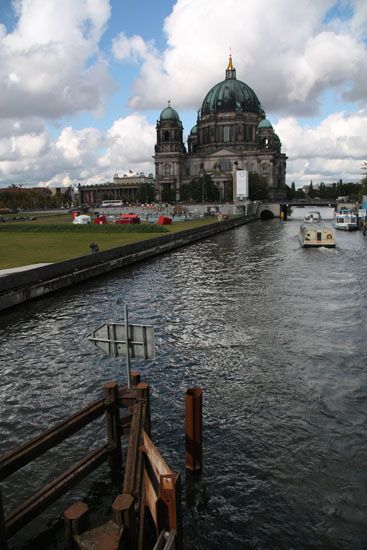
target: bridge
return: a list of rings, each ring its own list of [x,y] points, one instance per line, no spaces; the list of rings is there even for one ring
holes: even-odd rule
[[[285,204],[289,206],[296,206],[300,207],[307,206],[318,206],[333,207],[335,208],[339,201],[335,199],[325,199],[310,198],[306,199],[298,199],[288,200],[284,199],[280,204]]]
[[[287,220],[287,216],[289,207],[327,207],[334,208],[338,205],[349,208],[354,208],[356,204],[353,202],[346,202],[334,199],[296,199],[292,200],[283,199],[279,200],[269,200],[256,203],[256,216],[260,219],[282,218]]]

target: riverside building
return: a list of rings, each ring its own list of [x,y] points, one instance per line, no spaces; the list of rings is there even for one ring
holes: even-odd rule
[[[136,202],[142,188],[146,190],[150,186],[154,187],[154,182],[153,173],[146,176],[143,174],[124,175],[120,176],[116,173],[112,182],[84,186],[78,185],[79,200],[81,204],[90,205],[98,205],[107,200],[120,200],[125,203],[129,203]]]
[[[178,113],[170,104],[162,111],[156,126],[157,141],[155,147],[155,179],[156,195],[158,200],[165,196],[170,196],[176,200],[180,200],[180,187],[196,178],[204,177],[207,173],[220,191],[220,201],[229,201],[233,199],[233,170],[244,170],[263,176],[268,182],[271,199],[281,199],[285,197],[286,155],[281,152],[281,143],[265,113],[255,92],[245,83],[237,79],[231,55],[225,73],[225,79],[214,86],[206,95],[198,113],[197,122],[190,132],[186,149],[183,140],[183,127]]]

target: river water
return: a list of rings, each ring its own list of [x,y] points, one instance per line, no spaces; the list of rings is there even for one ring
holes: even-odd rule
[[[367,238],[360,233],[336,232],[337,249],[301,249],[296,235],[306,209],[294,210],[291,221],[256,222],[242,227],[1,314],[0,345],[1,402],[0,435],[2,452],[9,450],[102,395],[103,382],[115,378],[124,382],[124,361],[109,358],[91,346],[86,334],[107,320],[123,320],[123,302],[129,303],[130,322],[154,324],[156,332],[156,360],[145,363],[137,360],[133,365],[151,385],[152,437],[172,468],[182,472],[185,543],[189,549],[367,548],[367,422],[366,318]],[[85,496],[97,518],[108,514],[108,494],[112,489],[106,467],[101,468],[11,540],[10,548],[62,548],[62,525],[54,520],[76,497]],[[103,424],[98,424],[3,482],[3,497],[7,511],[82,455],[89,447],[104,438]],[[196,384],[203,388],[204,457],[202,475],[194,479],[184,473],[184,393]],[[324,225],[331,226],[330,211],[321,209]]]

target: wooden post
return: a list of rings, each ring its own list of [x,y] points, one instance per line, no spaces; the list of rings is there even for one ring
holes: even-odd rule
[[[137,384],[136,389],[136,393],[137,399],[142,399],[146,401],[146,415],[145,424],[144,428],[147,434],[150,436],[151,432],[151,426],[150,403],[150,395],[149,384],[141,382]]]
[[[136,530],[137,526],[136,522],[135,503],[133,496],[125,493],[117,496],[112,506],[113,512],[113,521],[121,527],[125,524],[128,528],[129,546],[127,547],[133,550],[137,547],[137,534]]]
[[[131,383],[132,387],[138,386],[136,385],[140,383],[140,374],[138,371],[132,370],[130,374],[131,379]]]
[[[3,507],[1,488],[0,490],[0,550],[7,550],[8,548],[7,544],[6,525]]]
[[[176,549],[181,550],[183,546],[182,527],[181,496],[181,492],[180,475],[167,474],[160,476],[159,485],[159,498],[157,502],[157,523],[158,533],[162,530],[169,531],[174,530],[176,533]]]
[[[185,436],[186,442],[185,465],[186,469],[190,470],[195,473],[200,473],[202,470],[202,391],[200,387],[196,387],[187,390],[185,398]]]
[[[118,400],[118,385],[116,381],[109,381],[104,386],[104,396],[108,407],[106,411],[106,424],[108,444],[114,447],[111,456],[110,462],[111,470],[114,476],[119,482],[122,481],[122,462],[121,439],[121,433]]]
[[[88,526],[88,505],[80,500],[69,507],[64,513],[65,536],[66,540],[66,545],[69,549],[74,547],[74,541],[73,536],[81,534]]]

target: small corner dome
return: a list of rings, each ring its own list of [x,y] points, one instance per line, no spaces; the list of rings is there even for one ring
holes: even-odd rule
[[[196,125],[194,126],[193,127],[190,132],[190,135],[194,135],[197,134],[197,127]]]
[[[179,115],[178,114],[175,109],[172,108],[169,103],[167,107],[161,112],[160,117],[160,121],[166,121],[171,120],[176,121],[180,121]]]
[[[264,118],[265,119],[261,120],[258,126],[258,129],[271,129],[273,128],[272,125],[268,119]]]

